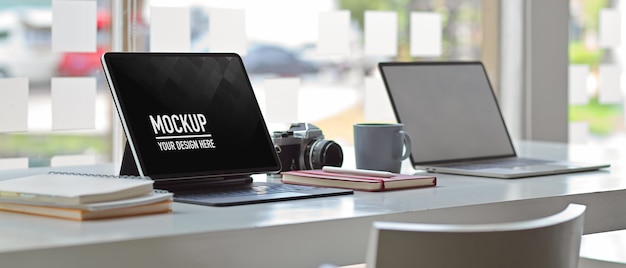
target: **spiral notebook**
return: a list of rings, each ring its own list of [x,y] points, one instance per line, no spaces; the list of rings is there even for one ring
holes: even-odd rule
[[[76,220],[80,221],[85,220],[92,220],[123,217],[144,215],[162,213],[166,213],[171,211],[171,199],[166,199],[166,200],[144,204],[131,206],[125,206],[108,209],[92,209],[74,208],[27,204],[6,202],[0,202],[0,210],[25,214],[28,214],[58,218]]]
[[[50,172],[36,175],[0,181],[0,201],[17,200],[42,203],[74,205],[118,200],[143,196],[149,194],[153,191],[153,187],[154,181],[147,177],[133,176],[118,176],[71,173]]]

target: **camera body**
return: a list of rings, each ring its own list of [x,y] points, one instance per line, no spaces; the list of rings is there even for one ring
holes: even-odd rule
[[[288,131],[277,131],[273,132],[272,139],[282,165],[281,171],[321,169],[324,166],[335,166],[340,167],[343,162],[343,154],[341,146],[334,141],[325,139],[321,129],[312,124],[306,123],[292,123]]]

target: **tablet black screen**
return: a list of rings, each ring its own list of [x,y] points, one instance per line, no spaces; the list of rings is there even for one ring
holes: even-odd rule
[[[230,53],[136,53],[114,52],[104,54],[102,58],[104,69],[126,133],[142,173],[157,179],[261,173],[280,170],[280,165],[251,85],[240,57]]]

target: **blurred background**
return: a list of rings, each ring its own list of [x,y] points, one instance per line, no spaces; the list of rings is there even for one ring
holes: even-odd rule
[[[0,3],[0,79],[28,78],[28,129],[0,131],[0,158],[21,167],[29,167],[63,165],[63,160],[55,164],[55,158],[66,156],[71,158],[73,163],[94,163],[114,161],[119,153],[121,132],[100,63],[100,54],[110,50],[151,51],[151,12],[153,7],[177,7],[189,13],[189,52],[213,52],[211,34],[213,9],[245,11],[245,49],[240,52],[271,130],[286,128],[290,122],[284,119],[273,120],[271,108],[298,102],[293,120],[310,122],[322,128],[327,138],[349,145],[352,141],[352,124],[365,121],[395,121],[390,112],[383,99],[380,105],[367,103],[366,94],[369,79],[380,79],[376,67],[382,61],[443,60],[482,60],[489,51],[484,51],[486,37],[494,30],[486,21],[492,15],[485,11],[499,1],[461,0],[341,0],[201,1],[131,0],[117,1],[5,0]],[[603,46],[600,31],[603,11],[620,11],[619,1],[597,0],[570,0],[569,47],[569,62],[575,68],[582,68],[584,97],[570,102],[569,111],[570,131],[583,131],[580,135],[570,135],[570,143],[622,146],[625,139],[623,106],[620,100],[601,98],[600,84],[603,63],[620,64],[620,50]],[[72,129],[54,129],[53,124],[52,78],[80,78],[90,77],[95,81],[94,120],[92,127]],[[95,18],[88,20],[95,29],[95,47],[89,51],[61,51],[53,49],[54,4],[89,1],[95,5]],[[397,15],[397,53],[386,55],[373,55],[365,50],[366,11],[388,11]],[[319,50],[319,13],[348,10],[349,16],[347,35],[349,42],[348,54],[326,55]],[[411,49],[411,12],[421,12],[440,15],[440,54],[417,56]],[[298,95],[283,94],[277,97],[264,90],[270,81],[295,78]],[[68,40],[78,42],[87,37],[77,34]],[[496,90],[500,90],[495,74],[492,78]],[[15,168],[13,164],[0,165],[0,168]]]

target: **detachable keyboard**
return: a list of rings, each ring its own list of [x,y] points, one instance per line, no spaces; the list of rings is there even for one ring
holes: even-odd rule
[[[226,206],[269,202],[320,197],[340,195],[353,194],[353,190],[322,187],[298,185],[268,182],[254,182],[252,183],[235,187],[231,186],[225,187],[217,187],[209,189],[187,191],[185,192],[174,192],[174,201],[178,202],[216,206]]]

